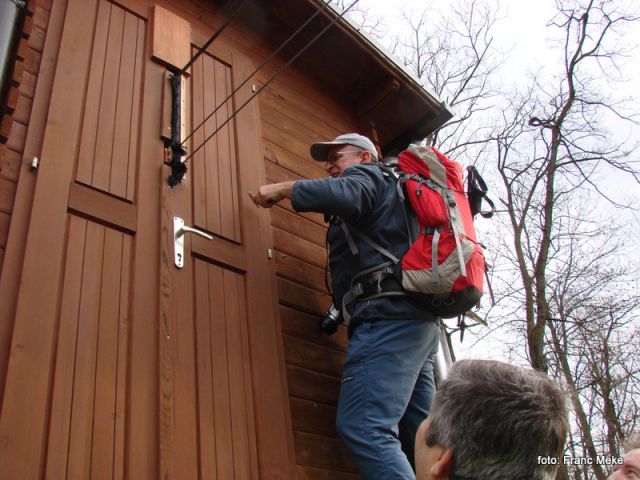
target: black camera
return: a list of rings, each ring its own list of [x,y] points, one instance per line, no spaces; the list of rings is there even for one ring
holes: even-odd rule
[[[321,331],[329,335],[333,335],[337,330],[339,324],[343,322],[341,311],[332,304],[329,309],[320,319],[319,324]]]

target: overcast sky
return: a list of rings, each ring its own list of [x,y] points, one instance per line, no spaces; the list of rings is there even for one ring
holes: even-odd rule
[[[548,41],[554,30],[546,26],[555,13],[555,0],[510,0],[506,1],[488,0],[489,3],[496,6],[500,19],[492,30],[496,46],[502,51],[509,52],[507,58],[509,75],[515,83],[528,71],[535,71],[546,63],[550,50]],[[426,8],[436,8],[443,12],[451,11],[459,0],[359,0],[358,7],[376,15],[388,28],[388,35],[393,36],[395,29],[402,29],[403,21],[401,15],[402,11],[419,14]],[[640,91],[640,47],[626,67],[629,79],[629,91]],[[640,15],[640,0],[615,0],[619,6],[625,6],[626,11]],[[640,46],[640,22],[629,42]],[[572,3],[568,0],[563,0],[567,4]]]

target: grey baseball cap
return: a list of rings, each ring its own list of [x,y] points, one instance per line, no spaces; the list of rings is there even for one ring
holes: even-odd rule
[[[312,158],[318,161],[326,161],[329,150],[336,145],[351,145],[365,150],[370,152],[374,161],[378,161],[378,155],[374,144],[370,139],[362,135],[355,133],[347,133],[336,137],[333,141],[313,143],[310,148],[310,151]]]

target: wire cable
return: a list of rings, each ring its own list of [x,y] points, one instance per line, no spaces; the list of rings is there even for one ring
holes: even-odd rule
[[[178,73],[180,75],[184,75],[188,69],[197,59],[222,33],[230,24],[235,17],[241,9],[245,1],[246,0],[240,0],[237,4],[236,8],[233,11],[229,16],[226,21],[210,38],[198,51],[189,61]]]
[[[323,3],[323,7],[317,11],[306,21],[273,52],[239,85],[209,114],[188,134],[182,142],[183,146],[191,136],[200,128],[217,112],[259,71],[266,65],[294,38],[316,17],[325,10],[332,0],[327,0],[327,2]]]
[[[214,136],[236,116],[241,110],[274,80],[287,68],[331,27],[347,13],[360,0],[355,0],[350,5],[337,16],[314,37],[312,38],[310,42],[285,64],[262,86],[250,97],[228,118],[195,149],[185,158],[184,163],[185,163],[192,157]]]

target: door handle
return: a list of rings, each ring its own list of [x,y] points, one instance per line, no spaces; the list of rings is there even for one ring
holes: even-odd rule
[[[174,233],[174,262],[177,268],[183,268],[184,264],[184,237],[185,233],[193,233],[212,241],[214,237],[207,233],[192,227],[186,226],[183,219],[179,217],[174,217],[173,221]]]

